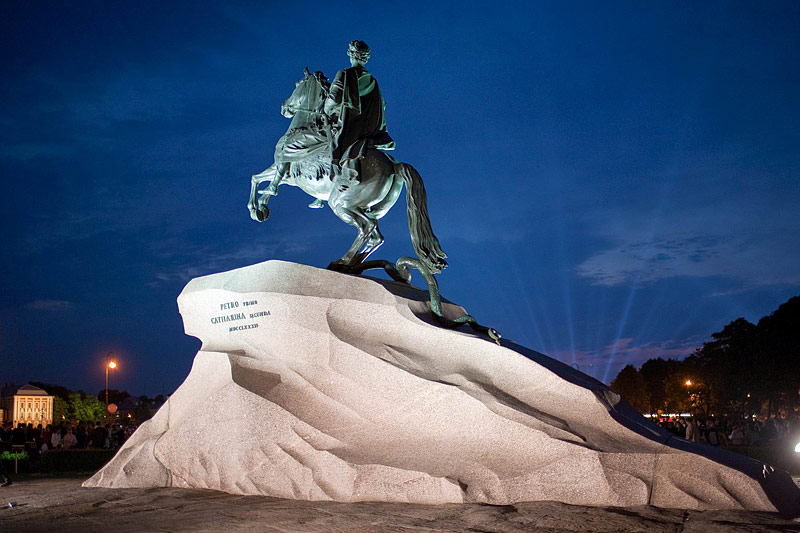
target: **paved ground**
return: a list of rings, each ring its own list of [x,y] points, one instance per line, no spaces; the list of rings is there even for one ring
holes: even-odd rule
[[[248,496],[237,496],[213,491],[189,489],[87,489],[80,487],[81,479],[46,479],[18,482],[0,491],[0,532],[45,531],[109,531],[120,532],[223,531],[228,532],[252,530],[280,533],[335,532],[359,533],[374,532],[519,532],[523,531],[640,532],[652,533],[669,532],[800,532],[800,520],[784,520],[774,514],[730,511],[689,511],[660,509],[649,507],[625,508],[598,508],[574,506],[551,502],[524,503],[512,506],[466,505],[446,505],[440,506],[373,503],[348,504],[324,502],[310,502]],[[8,501],[17,502],[17,507],[8,508]]]

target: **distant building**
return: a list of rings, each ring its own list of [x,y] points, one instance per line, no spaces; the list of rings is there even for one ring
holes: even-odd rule
[[[118,406],[118,417],[121,422],[125,423],[136,419],[136,412],[142,402],[139,399],[129,396],[121,401]]]
[[[131,423],[129,422],[141,423],[153,416],[165,402],[164,397],[160,395],[155,399],[150,399],[143,397],[137,398],[129,396],[123,399],[118,405],[117,420],[121,423]]]
[[[28,384],[19,388],[14,395],[10,395],[0,398],[0,405],[2,409],[4,422],[12,422],[15,427],[19,424],[47,425],[53,423],[53,396],[42,389]]]

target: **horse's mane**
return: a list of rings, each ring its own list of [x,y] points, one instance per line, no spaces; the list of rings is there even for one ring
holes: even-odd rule
[[[303,114],[304,120],[289,130],[276,147],[276,154],[285,151],[291,151],[295,153],[291,160],[290,175],[293,180],[298,181],[304,179],[330,179],[331,165],[331,154],[327,148],[328,140],[322,121],[318,115],[309,115]],[[318,109],[322,111],[322,106],[330,91],[330,83],[324,73],[320,71],[312,73],[306,70],[304,77],[298,84],[302,84],[302,92],[296,96],[305,99],[304,107],[311,110]],[[312,77],[318,88],[305,84],[312,81]],[[312,93],[318,100],[310,101]],[[287,142],[293,146],[289,148]]]
[[[313,73],[306,71],[304,78],[299,81],[298,85],[302,87],[303,95],[307,102],[306,106],[313,108],[318,105],[321,105],[328,96],[330,91],[330,83],[325,75],[322,71],[317,71]],[[314,81],[319,88],[319,93],[318,100],[312,101],[313,97],[310,96],[314,88],[310,85],[306,84],[311,81]]]
[[[315,71],[312,75],[318,82],[324,90],[325,93],[328,94],[330,89],[330,83],[326,75],[321,71]]]

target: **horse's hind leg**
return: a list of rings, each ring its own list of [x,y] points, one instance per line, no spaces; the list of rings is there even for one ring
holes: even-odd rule
[[[384,243],[384,238],[379,229],[377,222],[375,222],[374,228],[368,237],[362,251],[357,254],[353,260],[353,264],[357,265],[362,263]]]
[[[336,264],[350,266],[356,266],[363,260],[358,253],[364,244],[366,240],[370,237],[377,226],[376,222],[357,210],[349,209],[338,206],[333,208],[334,212],[341,220],[350,225],[356,227],[358,234],[350,248],[342,258],[333,262]]]
[[[369,216],[374,219],[378,220],[387,214],[390,209],[395,205],[402,190],[404,185],[403,179],[398,176],[397,173],[392,173],[390,177],[392,181],[392,184],[384,198],[379,202],[369,208]]]

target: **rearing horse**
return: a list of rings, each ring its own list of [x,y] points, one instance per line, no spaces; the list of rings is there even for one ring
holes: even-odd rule
[[[276,163],[252,178],[248,207],[253,220],[264,221],[269,217],[268,200],[276,194],[279,185],[286,184],[298,187],[318,200],[313,206],[321,206],[321,201],[326,201],[338,218],[357,229],[358,234],[348,251],[331,265],[348,269],[357,267],[384,243],[384,238],[378,229],[378,220],[384,216],[396,202],[405,183],[408,221],[413,247],[421,263],[432,275],[441,272],[447,265],[446,256],[432,230],[427,211],[425,187],[419,173],[409,164],[399,162],[377,149],[369,149],[366,156],[360,161],[360,170],[356,179],[351,178],[347,168],[330,176],[331,160],[331,133],[328,118],[322,110],[329,89],[322,73],[311,74],[306,68],[304,76],[296,85],[294,92],[282,105],[282,114],[293,119],[289,129],[279,142],[276,151]],[[266,180],[271,184],[262,191],[258,187]]]

